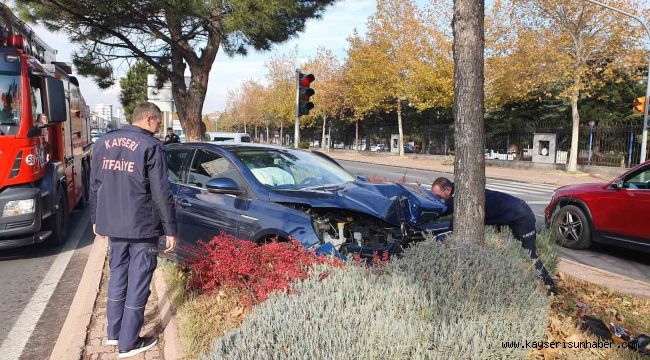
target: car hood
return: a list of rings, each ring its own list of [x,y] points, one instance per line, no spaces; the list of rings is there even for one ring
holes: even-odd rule
[[[609,183],[584,183],[582,184],[576,184],[564,186],[555,190],[559,193],[572,192],[580,191],[579,192],[591,191],[595,191],[600,190]]]
[[[279,203],[306,204],[314,208],[332,208],[345,209],[377,217],[394,226],[398,226],[405,222],[413,226],[420,225],[422,219],[436,218],[447,209],[443,202],[433,198],[426,197],[414,190],[400,184],[385,183],[349,182],[344,184],[327,188],[291,190],[285,190],[275,189],[270,192],[270,201]]]

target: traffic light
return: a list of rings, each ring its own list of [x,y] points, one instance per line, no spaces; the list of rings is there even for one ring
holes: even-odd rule
[[[298,106],[298,116],[308,115],[310,110],[314,108],[314,104],[308,99],[315,94],[314,89],[310,88],[310,84],[315,80],[314,74],[307,74],[299,73],[298,86],[299,95]]]
[[[643,97],[635,98],[634,101],[633,106],[634,104],[633,110],[637,111],[643,114],[645,110],[646,98],[644,95]]]

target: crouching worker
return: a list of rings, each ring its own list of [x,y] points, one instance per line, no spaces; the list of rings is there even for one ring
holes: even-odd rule
[[[153,135],[158,132],[162,118],[159,108],[154,104],[145,102],[135,107],[133,114],[133,125],[127,125],[100,138],[94,145],[90,185],[90,210],[95,234],[109,236],[109,277],[107,307],[107,345],[118,345],[118,358],[127,358],[144,352],[156,344],[157,337],[139,337],[144,320],[144,313],[150,292],[150,284],[154,270],[157,266],[158,240],[161,235],[166,235],[166,253],[174,250],[176,239],[175,208],[168,178],[166,161],[162,145]]]
[[[522,200],[508,194],[485,189],[485,225],[507,226],[511,229],[515,237],[522,242],[522,247],[529,251],[531,259],[535,260],[535,266],[545,284],[550,287],[550,292],[555,293],[555,282],[543,265],[536,252],[536,221],[535,216],[530,207]],[[448,178],[440,177],[434,181],[431,191],[446,202],[447,208],[447,213],[453,212],[453,203],[454,185]]]

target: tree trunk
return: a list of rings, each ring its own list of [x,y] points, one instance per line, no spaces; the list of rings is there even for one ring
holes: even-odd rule
[[[247,133],[247,125],[245,121],[244,124],[244,131],[242,132]]]
[[[571,144],[569,161],[567,171],[572,172],[577,171],[577,164],[579,149],[579,130],[580,116],[578,110],[578,104],[579,92],[578,88],[579,78],[576,78],[574,84],[575,88],[572,93],[571,98],[572,122],[572,129]]]
[[[321,144],[321,149],[323,150],[325,149],[326,135],[326,131],[327,117],[323,115],[322,135]]]
[[[355,123],[355,151],[358,155],[360,146],[359,141],[359,121],[358,119]]]
[[[401,105],[401,101],[399,98],[397,101],[397,112],[398,122],[399,142],[399,152],[400,156],[404,157],[404,144],[403,133],[402,122]]]
[[[175,102],[175,107],[181,120],[181,124],[186,136],[187,141],[203,141],[204,137],[204,129],[205,125],[202,121],[202,110],[207,90],[208,73],[203,74],[200,72],[193,72],[191,76],[189,87],[185,88],[184,77],[176,78],[171,79],[172,85],[172,91]]]
[[[269,127],[267,123],[266,128],[266,143],[268,144],[270,143],[269,132]]]
[[[283,123],[281,120],[280,127],[280,132],[279,134],[280,138],[279,143],[280,141],[280,145],[284,145],[283,128]]]
[[[255,136],[254,134],[255,139],[257,139],[259,143],[258,132],[258,125],[255,125],[254,130],[254,132]]]
[[[331,151],[333,144],[331,132],[331,120],[328,127],[329,143],[328,151]]]
[[[454,166],[455,188],[454,215],[454,236],[483,243],[484,239],[485,166],[484,151],[484,14],[484,0],[455,0],[452,25],[454,37],[453,51],[454,63],[454,106],[455,128],[455,161]]]

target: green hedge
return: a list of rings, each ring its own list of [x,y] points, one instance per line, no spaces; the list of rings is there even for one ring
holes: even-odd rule
[[[406,250],[403,258],[391,260],[385,267],[369,269],[349,264],[339,268],[318,266],[311,279],[293,284],[294,295],[274,294],[265,302],[257,306],[244,324],[215,343],[211,352],[202,355],[202,359],[452,359],[525,358],[528,350],[502,348],[501,341],[543,340],[548,313],[549,301],[532,265],[518,243],[492,234],[485,247],[459,239],[449,239],[444,243],[427,241]]]

